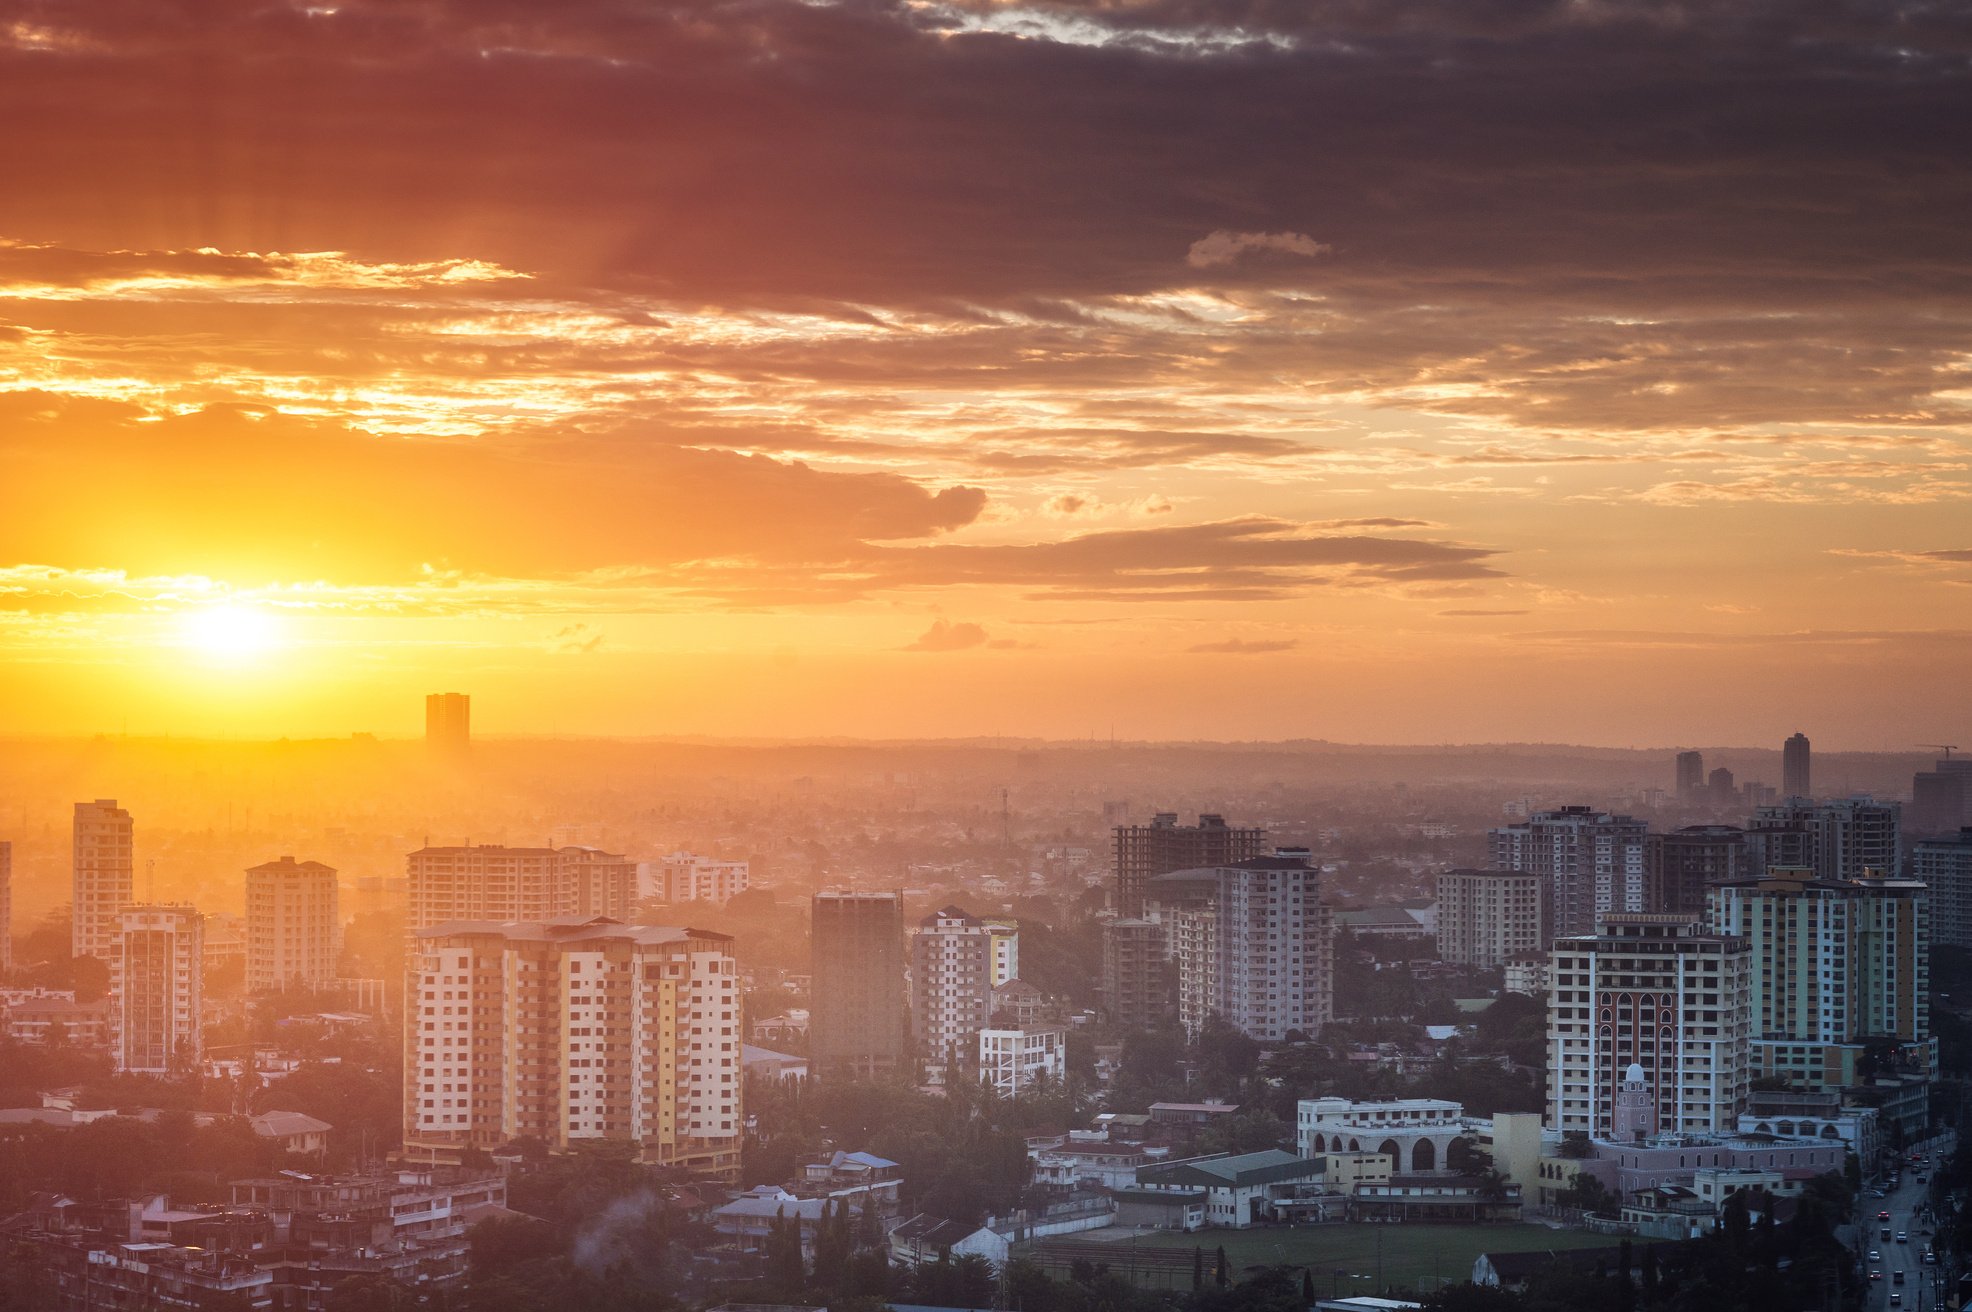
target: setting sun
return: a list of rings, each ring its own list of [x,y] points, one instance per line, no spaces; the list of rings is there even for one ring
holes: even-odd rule
[[[256,609],[228,604],[194,610],[183,617],[181,627],[185,645],[213,657],[230,662],[244,662],[261,656],[279,644],[279,627],[273,616]]]

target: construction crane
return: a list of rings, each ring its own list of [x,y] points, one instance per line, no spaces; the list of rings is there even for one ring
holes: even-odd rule
[[[1950,760],[1952,751],[1959,749],[1957,744],[1918,744],[1918,746],[1942,751],[1946,762]]]

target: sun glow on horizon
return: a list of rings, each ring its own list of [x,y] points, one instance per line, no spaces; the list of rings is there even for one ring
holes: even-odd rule
[[[253,663],[282,644],[281,626],[274,616],[260,609],[228,602],[187,612],[181,620],[181,632],[184,645],[217,660],[232,664]]]

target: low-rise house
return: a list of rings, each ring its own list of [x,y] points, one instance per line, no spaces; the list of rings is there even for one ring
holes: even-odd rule
[[[873,1202],[881,1216],[895,1215],[899,1205],[902,1169],[898,1163],[867,1152],[838,1151],[804,1164],[801,1175],[787,1187],[799,1198],[826,1198],[843,1200],[854,1213]]]
[[[265,1111],[251,1118],[252,1128],[258,1137],[275,1143],[288,1153],[313,1155],[326,1152],[332,1125],[298,1111]]]
[[[763,1185],[754,1188],[711,1210],[710,1216],[715,1231],[743,1254],[764,1253],[768,1237],[777,1223],[791,1223],[797,1228],[804,1257],[812,1257],[818,1229],[828,1209],[839,1205],[829,1197],[802,1198],[779,1186]]]
[[[751,1044],[741,1044],[741,1062],[744,1076],[748,1081],[779,1085],[804,1083],[809,1074],[809,1058],[776,1051]]]
[[[1137,1170],[1156,1159],[1142,1144],[1095,1142],[1071,1142],[1041,1150],[1033,1155],[1033,1183],[1066,1188],[1095,1186],[1113,1190],[1135,1185]]]

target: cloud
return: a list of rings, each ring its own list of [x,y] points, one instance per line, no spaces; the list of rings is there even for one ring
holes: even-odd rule
[[[899,650],[919,652],[952,652],[972,649],[988,645],[989,640],[985,629],[978,624],[969,622],[955,623],[939,618],[916,640]]]
[[[1310,258],[1330,253],[1333,248],[1301,233],[1235,232],[1219,229],[1191,244],[1186,263],[1194,268],[1204,269],[1230,264],[1253,252]]]
[[[1297,640],[1246,640],[1235,638],[1221,641],[1198,644],[1188,647],[1186,651],[1193,654],[1261,654],[1293,650],[1298,644]]]
[[[564,627],[555,633],[550,640],[550,650],[560,654],[587,654],[598,650],[604,642],[604,635],[586,623],[578,623]]]
[[[1436,612],[1440,617],[1505,617],[1525,615],[1532,612],[1524,609],[1452,609]]]

